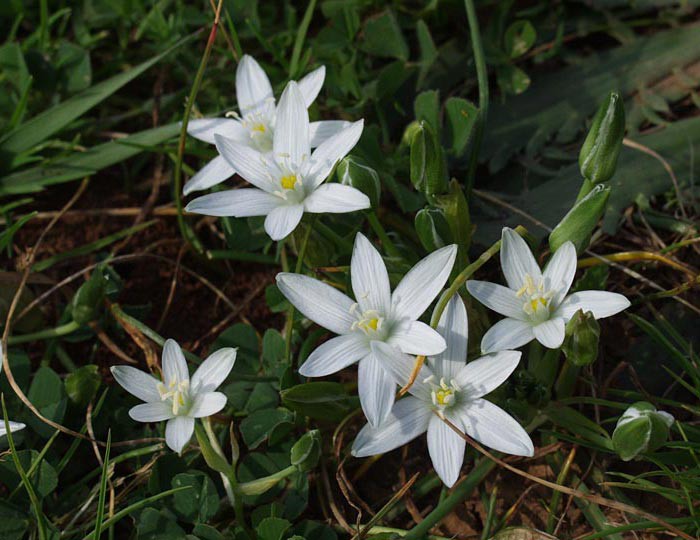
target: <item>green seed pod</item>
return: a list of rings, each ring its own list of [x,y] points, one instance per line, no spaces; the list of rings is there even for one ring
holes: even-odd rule
[[[307,471],[312,469],[316,466],[321,454],[321,442],[319,430],[313,430],[304,434],[293,446],[290,453],[291,464],[299,468],[300,471]]]
[[[614,173],[625,130],[625,114],[622,100],[618,93],[611,92],[606,100],[597,111],[588,134],[580,151],[579,160],[580,171],[583,177],[595,183],[604,182],[610,179]]]
[[[424,208],[419,211],[415,217],[414,225],[422,245],[429,253],[452,243],[450,229],[449,225],[443,211],[438,208]]]
[[[612,437],[613,447],[623,461],[629,461],[643,453],[652,452],[662,446],[667,440],[671,426],[675,420],[672,415],[663,411],[657,411],[654,406],[646,402],[637,402],[627,409],[618,421]]]
[[[427,196],[432,196],[445,192],[447,186],[446,171],[443,152],[436,134],[427,122],[420,121],[412,136],[410,146],[410,175],[411,181],[416,189],[423,192]]]
[[[574,204],[572,208],[562,219],[549,236],[549,243],[551,251],[555,251],[567,241],[573,241],[578,254],[588,248],[591,236],[600,219],[605,211],[610,194],[610,187],[599,184],[584,197]]]
[[[566,325],[566,331],[565,338],[562,349],[567,360],[576,366],[583,366],[593,364],[597,358],[600,332],[600,326],[591,312],[585,312],[582,310],[578,310]]]
[[[380,199],[381,187],[379,176],[377,172],[357,158],[352,156],[347,156],[338,163],[337,170],[338,177],[341,183],[355,188],[367,195],[370,200],[372,208],[377,208]]]

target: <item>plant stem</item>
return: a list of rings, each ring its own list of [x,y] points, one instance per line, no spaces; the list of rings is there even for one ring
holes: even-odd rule
[[[253,262],[263,264],[275,264],[276,260],[273,256],[262,253],[254,253],[229,250],[209,250],[205,253],[209,259],[223,259],[247,262]]]
[[[367,214],[369,224],[375,233],[379,238],[382,244],[390,256],[399,258],[401,255],[399,251],[389,237],[381,223],[375,211],[372,211]]]
[[[34,333],[10,336],[8,339],[8,345],[15,345],[39,340],[48,339],[64,336],[72,333],[80,328],[80,325],[75,320],[57,327],[43,330]]]
[[[449,301],[475,272],[500,250],[502,240],[498,240],[478,257],[474,262],[465,267],[455,279],[444,294],[440,298],[431,318],[431,327],[436,328],[441,316]],[[514,231],[522,236],[528,232],[523,226],[518,226]]]
[[[304,234],[297,258],[295,269],[295,273],[298,274],[301,272],[310,236],[319,216],[315,216],[308,225],[307,229]],[[291,366],[291,349],[293,329],[293,322],[295,311],[293,304],[288,310],[287,319],[285,343],[285,358],[287,366]]]
[[[316,4],[316,0],[310,0],[298,29],[293,49],[289,70],[289,76],[292,80],[295,78],[303,45],[306,35]]]
[[[174,178],[174,193],[178,225],[181,232],[186,241],[194,247],[199,254],[203,253],[203,248],[201,244],[193,231],[186,225],[183,214],[182,195],[182,169],[187,133],[187,128],[192,109],[201,83],[216,36],[218,27],[223,0],[219,0],[216,11],[214,22],[212,26],[202,59],[195,77],[194,82],[187,100],[178,142],[178,150],[177,159],[175,163]]]
[[[478,161],[478,156],[488,113],[489,103],[489,97],[488,74],[480,33],[480,28],[473,0],[465,0],[465,4],[470,32],[471,41],[475,62],[478,82],[479,102],[479,114],[476,125],[476,130],[470,160],[467,180],[466,193],[467,200],[469,200],[474,181],[474,178]]]

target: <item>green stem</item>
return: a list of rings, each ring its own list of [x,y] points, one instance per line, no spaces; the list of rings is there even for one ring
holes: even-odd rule
[[[195,234],[187,225],[183,215],[182,192],[182,169],[187,133],[187,128],[192,109],[201,84],[208,60],[216,37],[222,0],[219,0],[214,23],[213,23],[201,62],[197,71],[194,82],[187,100],[179,137],[177,159],[175,163],[174,178],[174,194],[177,213],[177,218],[179,229],[185,240],[195,248],[198,253],[203,253],[203,248]]]
[[[431,327],[436,328],[441,316],[449,301],[475,272],[482,266],[489,261],[492,256],[499,252],[501,245],[501,240],[498,240],[478,257],[475,261],[466,267],[454,280],[448,289],[440,298],[431,318]],[[523,226],[517,226],[515,232],[523,236],[527,231]]]
[[[390,256],[400,258],[401,254],[389,237],[384,228],[381,224],[375,211],[372,211],[367,214],[369,224],[375,233],[379,238],[382,244]]]
[[[333,231],[331,228],[319,221],[316,225],[316,229],[321,235],[325,237],[336,245],[341,251],[346,252],[351,252],[353,248],[353,245]]]
[[[315,216],[308,225],[303,238],[298,254],[294,273],[299,274],[302,269],[306,251],[311,233],[319,217]],[[288,310],[287,319],[285,343],[285,358],[287,366],[291,366],[291,351],[293,328],[293,322],[295,311],[293,304]]]
[[[467,186],[466,195],[468,201],[470,196],[478,161],[478,157],[486,121],[488,115],[489,101],[488,73],[480,33],[480,28],[473,0],[465,0],[465,4],[470,32],[471,41],[475,62],[478,82],[479,102],[479,115],[477,121],[473,147],[471,155],[467,180]]]
[[[590,180],[585,177],[582,184],[576,199],[576,204],[587,195],[594,188],[596,184]]]
[[[53,328],[47,329],[33,333],[11,336],[8,339],[8,345],[15,345],[39,340],[50,339],[67,335],[72,333],[80,328],[80,324],[74,321]]]
[[[316,4],[316,0],[310,0],[298,29],[293,49],[289,70],[289,77],[292,79],[296,77],[301,52],[306,35]]]
[[[573,364],[567,359],[566,359],[562,368],[556,381],[555,388],[557,399],[567,398],[572,396],[578,376],[580,371],[580,367]]]
[[[240,261],[245,262],[253,262],[263,264],[268,264],[272,265],[276,263],[275,257],[266,254],[258,253],[253,253],[229,250],[208,250],[205,255],[210,259],[223,259]]]

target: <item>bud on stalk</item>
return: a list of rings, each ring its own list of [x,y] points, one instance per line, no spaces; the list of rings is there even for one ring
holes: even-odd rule
[[[628,408],[618,421],[612,437],[613,447],[620,457],[625,461],[629,461],[641,454],[651,452],[661,447],[667,440],[671,426],[675,418],[669,413],[657,410],[652,404],[645,402],[637,402]]]
[[[566,332],[562,350],[567,360],[576,366],[585,366],[594,363],[597,358],[600,332],[600,326],[591,312],[583,312],[583,310],[578,310],[566,325]]]
[[[599,184],[592,189],[588,194],[574,204],[573,208],[565,215],[549,236],[549,243],[551,251],[555,251],[567,241],[572,241],[576,248],[577,253],[581,253],[588,247],[592,233],[606,208],[610,193],[610,187]]]
[[[438,208],[424,208],[419,211],[415,217],[414,225],[422,245],[429,253],[447,245],[453,243],[451,238],[450,227],[442,209]]]
[[[369,197],[372,209],[376,209],[379,204],[381,189],[380,179],[378,173],[372,168],[362,162],[358,158],[351,156],[347,156],[338,163],[337,170],[337,174],[341,183],[355,188]]]
[[[436,134],[427,122],[421,121],[411,131],[413,132],[410,141],[410,175],[411,181],[415,188],[430,197],[444,192],[447,186],[445,165],[443,152]]]

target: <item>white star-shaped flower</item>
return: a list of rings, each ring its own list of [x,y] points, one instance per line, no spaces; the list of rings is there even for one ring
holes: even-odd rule
[[[286,298],[304,315],[321,326],[339,335],[321,345],[311,353],[298,372],[305,376],[314,377],[329,375],[359,361],[358,392],[363,410],[371,425],[377,425],[390,413],[395,397],[395,382],[387,371],[383,359],[373,353],[372,343],[383,342],[393,346],[404,353],[423,355],[438,354],[445,349],[445,340],[433,329],[418,320],[442,289],[452,270],[457,250],[455,245],[447,246],[434,252],[416,264],[401,281],[392,293],[386,268],[380,254],[363,235],[357,233],[351,263],[351,281],[356,302],[331,286],[313,278],[298,274],[284,273],[277,274],[277,285]]]
[[[627,308],[631,303],[621,294],[594,290],[577,292],[567,296],[575,275],[577,264],[576,250],[572,242],[566,242],[554,253],[542,272],[525,241],[512,229],[504,228],[502,234],[501,265],[508,287],[488,282],[472,280],[467,282],[467,289],[472,296],[491,309],[507,317],[497,323],[487,331],[482,340],[481,347],[483,353],[518,348],[535,338],[547,348],[556,349],[562,345],[565,334],[565,325],[579,309],[592,312],[596,319],[612,316]]]
[[[193,434],[195,419],[213,415],[225,407],[227,399],[224,393],[215,391],[224,381],[233,367],[236,357],[236,348],[222,348],[210,355],[198,368],[190,379],[187,363],[180,347],[174,340],[168,339],[163,346],[162,367],[163,380],[161,381],[149,374],[129,366],[112,366],[111,371],[117,382],[130,393],[145,402],[130,409],[129,414],[136,422],[156,422],[167,420],[166,431],[166,443],[174,451],[180,453]]]
[[[188,134],[198,139],[211,144],[215,144],[215,135],[220,135],[234,140],[264,153],[269,153],[272,149],[278,111],[269,79],[255,59],[245,54],[238,65],[236,73],[236,92],[240,115],[234,118],[208,118],[193,120],[188,123]],[[183,193],[187,195],[195,191],[207,189],[224,181],[234,175],[237,171],[220,155],[211,161],[188,181],[184,186]],[[300,80],[298,86],[307,108],[314,102],[323,84],[325,76],[325,67],[321,66]],[[317,121],[309,124],[310,145],[314,148],[330,137],[351,124],[345,121]]]
[[[428,359],[428,365],[423,366],[415,382],[409,389],[410,395],[396,402],[388,418],[378,426],[365,425],[353,443],[352,454],[357,457],[364,457],[388,452],[405,444],[426,432],[429,453],[436,473],[449,488],[457,481],[463,463],[466,441],[442,420],[447,419],[456,427],[490,448],[510,454],[532,457],[534,450],[532,441],[520,424],[506,412],[483,397],[501,385],[518,365],[521,355],[519,351],[502,351],[466,363],[468,330],[467,313],[463,302],[457,294],[450,301],[440,319],[438,330],[445,339],[447,347],[443,353]],[[397,384],[404,386],[408,381],[415,362],[413,357],[400,353],[385,343],[376,342],[372,344],[372,354],[381,359]]]
[[[215,135],[218,151],[241,176],[255,187],[231,190],[209,194],[198,198],[189,203],[186,209],[191,212],[214,216],[232,216],[236,217],[265,216],[265,230],[273,240],[280,240],[292,232],[301,220],[303,213],[345,213],[371,207],[369,198],[356,188],[335,183],[324,184],[336,163],[354,147],[362,134],[363,120],[355,122],[324,141],[311,153],[310,147],[308,114],[299,85],[290,81],[282,95],[277,114],[272,153],[265,154],[233,139]]]

